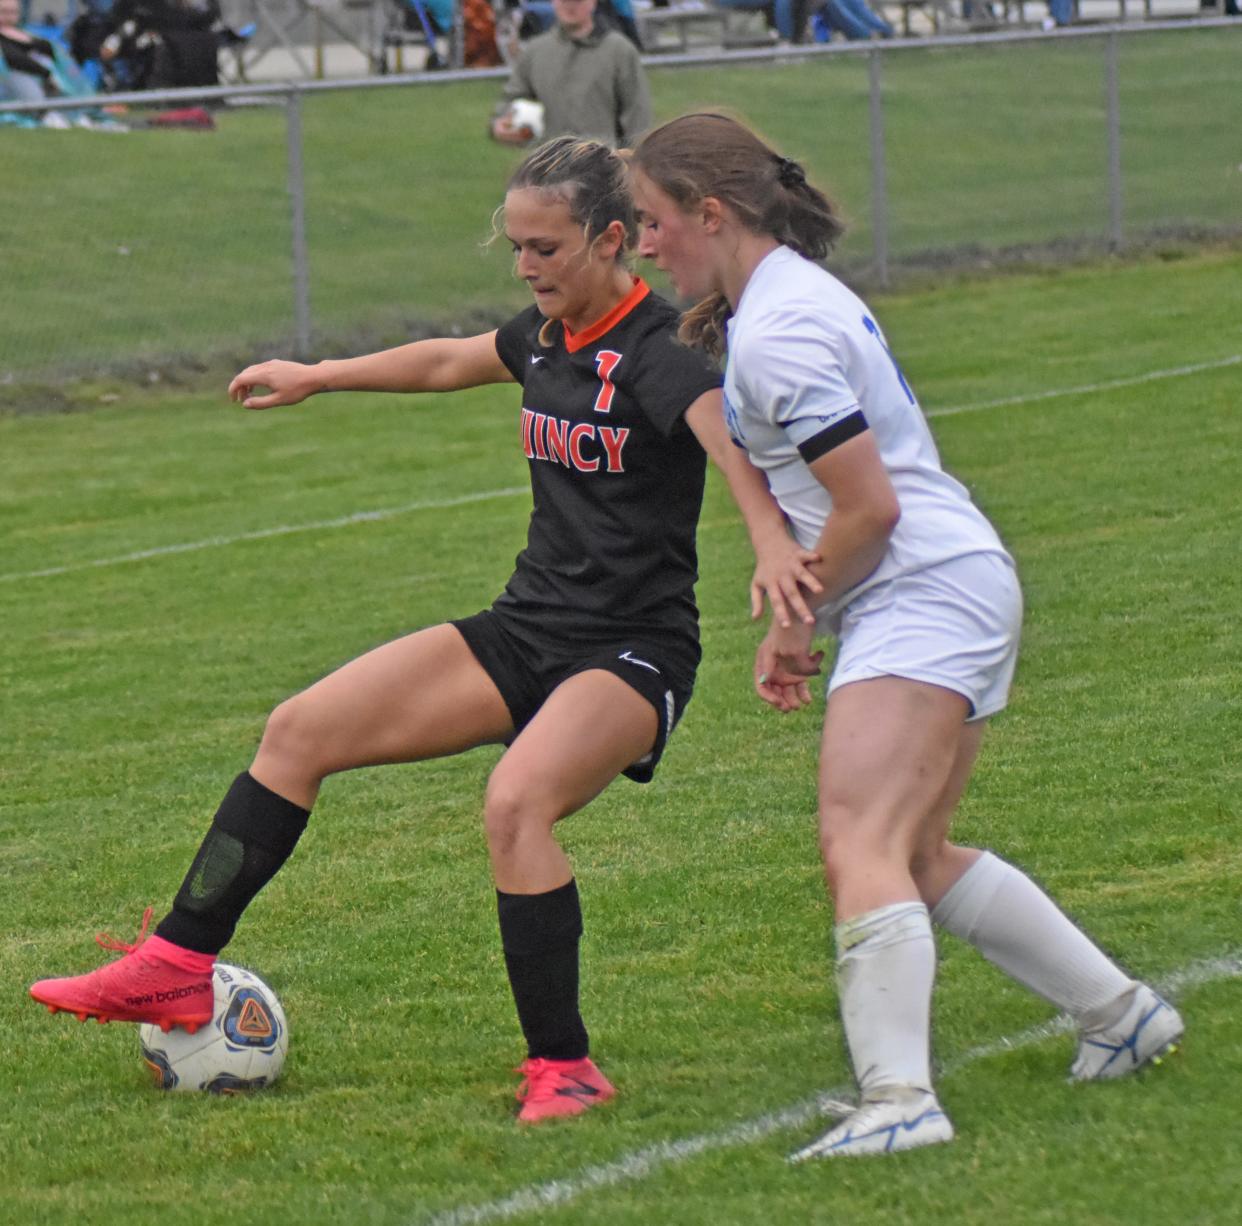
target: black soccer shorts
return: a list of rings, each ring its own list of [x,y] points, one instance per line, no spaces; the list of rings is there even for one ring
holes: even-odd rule
[[[449,622],[461,633],[471,651],[497,687],[511,714],[516,736],[530,722],[554,689],[570,677],[597,668],[614,674],[649,701],[659,717],[657,735],[652,750],[621,773],[635,782],[644,783],[651,781],[668,740],[692,695],[693,675],[688,678],[668,665],[666,652],[650,640],[626,639],[610,644],[580,644],[552,635],[537,635],[491,608],[469,617]]]

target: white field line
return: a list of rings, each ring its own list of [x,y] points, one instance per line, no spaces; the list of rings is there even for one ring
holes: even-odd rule
[[[138,551],[122,555],[30,571],[0,574],[0,584],[51,577],[97,568],[101,568],[290,534],[351,526],[355,524],[387,519],[417,511],[448,508],[528,492],[525,486],[487,491],[439,501],[416,502],[392,508],[358,512],[330,520],[274,527],[231,536],[219,536]],[[1027,394],[971,404],[926,410],[926,417],[933,418],[1043,401],[1065,396],[1090,394],[1159,380],[1177,378],[1242,363],[1242,353],[1216,361],[1153,371],[1123,379]]]
[[[641,1181],[662,1167],[679,1164],[705,1153],[758,1143],[774,1133],[805,1127],[822,1116],[841,1116],[849,1107],[840,1099],[850,1092],[850,1087],[835,1087],[781,1110],[739,1123],[725,1130],[653,1144],[609,1162],[584,1169],[566,1178],[526,1187],[504,1198],[469,1206],[463,1206],[420,1220],[423,1226],[478,1226],[564,1205],[593,1190]],[[1070,1018],[1063,1016],[971,1049],[943,1065],[938,1074],[943,1079],[988,1057],[1022,1048],[1074,1029]],[[1156,985],[1163,994],[1175,998],[1185,991],[1228,978],[1242,977],[1242,950],[1197,962],[1168,975]]]
[[[1235,355],[1215,361],[1153,371],[1121,379],[1046,391],[945,408],[927,410],[925,416],[932,418],[986,410],[1001,407],[1038,402],[1066,396],[1092,394],[1167,379],[1178,378],[1206,371],[1218,369],[1242,363],[1242,354]]]
[[[0,583],[56,576],[89,569],[106,567],[169,555],[186,553],[244,542],[311,531],[347,527],[355,524],[383,520],[417,511],[443,509],[527,493],[530,488],[523,486],[484,491],[441,500],[416,502],[396,507],[357,512],[334,519],[287,525],[280,525],[231,536],[217,536],[195,541],[152,548],[118,556],[32,571],[0,575]]]

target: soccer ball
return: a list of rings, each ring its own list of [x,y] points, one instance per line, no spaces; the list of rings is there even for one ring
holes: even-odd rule
[[[156,1083],[162,1089],[184,1091],[204,1090],[218,1094],[232,1094],[263,1088],[276,1080],[283,1066],[288,1048],[288,1029],[284,1011],[273,990],[254,973],[238,966],[216,963],[213,974],[214,1004],[212,1020],[192,1034],[180,1027],[165,1033],[155,1024],[143,1024],[139,1029],[142,1055]]]
[[[540,140],[544,134],[545,118],[544,106],[536,100],[522,98],[511,102],[507,112],[507,118],[511,126],[518,131],[525,142],[532,142]]]

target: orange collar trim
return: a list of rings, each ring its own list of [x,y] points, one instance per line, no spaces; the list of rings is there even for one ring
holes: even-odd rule
[[[639,277],[633,277],[634,285],[628,295],[605,315],[579,333],[573,333],[567,325],[563,323],[566,350],[570,353],[575,353],[603,336],[633,310],[651,292],[648,284]]]

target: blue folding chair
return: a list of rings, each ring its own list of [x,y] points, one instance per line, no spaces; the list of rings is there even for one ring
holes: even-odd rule
[[[433,70],[449,66],[447,58],[441,55],[437,41],[443,37],[452,38],[454,31],[454,0],[396,0],[396,13],[398,24],[388,29],[383,36],[384,52],[381,70],[387,72],[387,50],[390,46],[395,52],[397,72],[403,71],[402,48],[412,43],[425,45],[427,49],[426,69]]]

